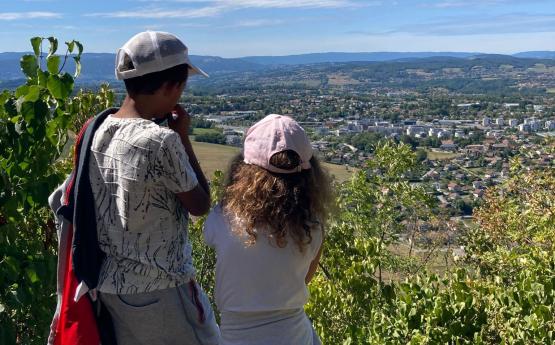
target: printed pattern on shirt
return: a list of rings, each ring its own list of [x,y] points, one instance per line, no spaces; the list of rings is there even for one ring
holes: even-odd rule
[[[108,255],[102,267],[98,287],[101,292],[124,294],[146,292],[178,286],[190,280],[194,275],[191,253],[187,230],[188,217],[175,194],[192,190],[197,184],[197,179],[188,161],[188,157],[177,133],[145,119],[120,119],[108,117],[95,133],[91,149],[92,153],[89,164],[91,185],[94,197],[99,246]]]

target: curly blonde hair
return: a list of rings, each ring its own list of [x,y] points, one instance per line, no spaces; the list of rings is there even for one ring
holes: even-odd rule
[[[256,227],[268,226],[271,236],[279,248],[284,248],[287,244],[286,234],[290,235],[301,251],[312,241],[311,231],[316,226],[320,226],[323,231],[333,197],[331,179],[314,156],[310,160],[311,168],[294,173],[286,174],[273,173],[258,166],[244,163],[242,155],[238,154],[233,160],[227,174],[221,204],[225,213],[239,219],[240,223],[235,224],[234,231],[245,231],[248,235],[251,244],[257,240]],[[293,151],[288,150],[277,153],[272,156],[270,163],[278,168],[290,169],[299,165],[300,161],[299,156]]]

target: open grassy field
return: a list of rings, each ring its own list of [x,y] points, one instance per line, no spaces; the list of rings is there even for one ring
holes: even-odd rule
[[[456,153],[444,152],[440,152],[429,150],[427,150],[428,159],[433,160],[447,160],[455,158],[459,156],[460,155]]]
[[[193,141],[193,146],[202,169],[208,178],[210,178],[216,170],[220,170],[225,171],[228,167],[232,158],[240,152],[240,148],[228,146]],[[323,163],[324,167],[328,170],[330,174],[334,176],[337,181],[342,182],[350,178],[354,170],[352,167],[347,170],[345,166],[326,163]]]

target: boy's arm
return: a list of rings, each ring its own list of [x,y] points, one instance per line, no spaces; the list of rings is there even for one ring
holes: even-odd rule
[[[188,134],[190,123],[190,115],[178,104],[174,109],[174,111],[177,115],[177,119],[169,118],[169,127],[178,133],[189,159],[189,162],[196,176],[199,185],[189,192],[179,193],[177,195],[181,203],[192,215],[199,216],[208,212],[210,208],[210,190],[205,176],[201,169],[191,144]]]

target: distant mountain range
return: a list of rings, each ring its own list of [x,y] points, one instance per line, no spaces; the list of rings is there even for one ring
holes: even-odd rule
[[[250,56],[242,58],[244,60],[265,65],[292,65],[335,62],[356,62],[363,61],[370,62],[374,61],[378,62],[405,59],[414,59],[436,57],[447,57],[466,58],[472,56],[482,54],[480,53],[448,52],[364,52],[356,53],[334,52],[326,53],[313,53],[296,55],[278,56]]]
[[[115,54],[107,53],[84,53],[81,59],[82,73],[79,79],[86,81],[94,80],[97,81],[111,81],[115,80],[114,71]],[[262,65],[241,59],[233,58],[224,58],[212,56],[195,56],[190,56],[193,63],[209,73],[221,73],[255,71],[267,67]],[[13,53],[0,53],[0,81],[5,80],[21,79],[24,76],[20,70],[19,61],[22,55],[31,53]],[[64,68],[65,71],[73,72],[75,67],[73,59],[69,58]]]
[[[555,51],[531,51],[529,52],[523,52],[515,54],[513,56],[521,58],[530,58],[551,59],[555,59]]]
[[[473,59],[484,59],[507,60],[507,63],[516,62],[520,59],[555,59],[555,51],[533,51],[529,52],[523,52],[511,55],[498,55],[463,52],[371,52],[351,53],[339,52],[317,53],[282,56],[251,56],[240,58],[225,58],[213,56],[191,56],[191,61],[210,74],[222,74],[244,72],[254,72],[277,68],[281,66],[300,65],[326,63],[371,62],[397,61],[401,62],[447,58],[464,60]],[[115,81],[113,68],[116,54],[106,53],[85,53],[82,57],[82,63],[83,67],[80,81],[84,82],[99,81]],[[0,53],[0,81],[4,82],[23,78],[19,65],[19,58],[26,53],[16,52]],[[73,59],[68,59],[65,69],[72,72],[74,68]]]

